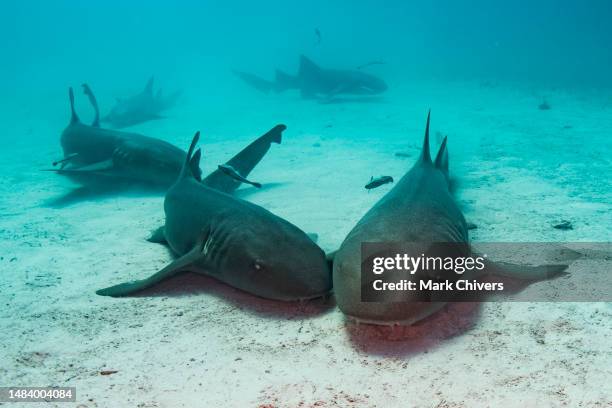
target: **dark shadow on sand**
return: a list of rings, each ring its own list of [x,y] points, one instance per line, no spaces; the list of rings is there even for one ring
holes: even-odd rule
[[[190,272],[186,272],[161,282],[153,287],[128,297],[140,298],[147,297],[167,297],[202,296],[202,301],[206,302],[206,295],[217,297],[232,305],[242,312],[249,313],[264,318],[290,320],[312,318],[330,312],[335,306],[335,302],[332,297],[301,301],[287,302],[264,299],[232,287],[213,278]]]
[[[98,201],[102,199],[114,197],[119,195],[136,197],[149,196],[156,196],[163,197],[165,193],[165,189],[129,184],[123,184],[101,184],[82,186],[77,187],[64,194],[45,200],[42,206],[53,208],[64,208],[82,202]]]
[[[163,198],[166,192],[166,188],[135,184],[131,183],[94,183],[86,185],[79,186],[64,194],[45,200],[42,206],[53,208],[64,208],[81,202],[96,201],[117,196],[140,197],[153,197],[158,196]],[[281,187],[288,183],[282,182],[277,183],[273,182],[262,184],[262,188],[257,188],[252,186],[240,188],[233,193],[235,197],[244,199],[249,196],[255,193]]]
[[[447,304],[444,308],[422,321],[410,326],[380,326],[364,324],[360,324],[346,320],[345,325],[351,345],[360,352],[392,358],[403,358],[431,351],[438,347],[451,338],[462,335],[474,327],[481,313],[481,302],[459,302]]]

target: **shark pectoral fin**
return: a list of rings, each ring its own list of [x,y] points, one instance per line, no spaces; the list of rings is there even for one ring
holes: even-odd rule
[[[54,166],[58,166],[56,165],[61,164],[61,168],[63,169],[68,163],[70,161],[77,157],[78,157],[78,153],[74,153],[64,157],[63,159],[56,161],[51,164]]]
[[[144,279],[120,284],[96,291],[96,294],[103,296],[119,297],[129,295],[153,286],[158,283],[181,272],[187,271],[192,264],[201,257],[201,245],[196,245],[193,249],[186,254],[175,260],[163,268],[158,272],[148,278]]]
[[[151,236],[146,240],[152,243],[154,243],[166,245],[168,244],[165,235],[165,228],[166,227],[162,226],[152,231]]]
[[[319,237],[317,233],[307,233],[307,236],[315,243],[317,243]]]
[[[570,266],[566,264],[546,264],[533,266],[504,262],[493,262],[486,259],[485,264],[486,270],[491,274],[508,278],[526,281],[541,281],[550,279],[564,275],[567,275],[566,269]]]

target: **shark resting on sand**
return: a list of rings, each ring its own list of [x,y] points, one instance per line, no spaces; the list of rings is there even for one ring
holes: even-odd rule
[[[123,128],[149,121],[163,118],[162,112],[174,106],[179,97],[181,92],[177,91],[165,96],[160,88],[155,94],[153,88],[154,79],[152,76],[147,83],[143,91],[133,96],[125,98],[118,98],[116,104],[107,115],[101,118],[101,122],[107,123],[114,128]]]

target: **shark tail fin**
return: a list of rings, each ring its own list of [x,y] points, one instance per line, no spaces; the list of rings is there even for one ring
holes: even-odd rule
[[[69,97],[71,112],[71,118],[70,123],[76,123],[80,122],[78,115],[76,113],[74,103],[74,92],[72,88],[73,87],[69,87]]]
[[[272,81],[266,80],[256,75],[240,71],[235,70],[232,72],[246,83],[259,91],[267,94],[271,91],[276,88],[276,84]]]
[[[277,125],[267,132],[264,136],[265,137],[269,138],[270,141],[274,143],[281,144],[282,138],[282,132],[287,128],[285,124],[280,124],[278,125]]]
[[[143,92],[144,93],[148,94],[153,95],[153,88],[154,80],[154,76],[151,76],[147,82]]]
[[[88,96],[89,100],[93,107],[95,112],[95,116],[93,121],[92,124],[93,127],[100,127],[100,120],[99,107],[96,98],[88,84],[82,84],[83,89],[84,93]]]
[[[275,88],[276,92],[281,92],[289,89],[293,89],[298,88],[298,77],[290,75],[282,71],[277,69],[275,76]]]
[[[430,119],[430,115],[431,111],[429,109],[427,119],[424,139],[421,156],[421,161],[427,163],[432,163],[430,152],[429,139]]]
[[[201,150],[198,149],[198,151],[194,156],[194,151],[195,147],[199,140],[200,134],[198,130],[194,136],[191,143],[186,156],[185,161],[182,168],[178,179],[179,181],[189,176],[197,178],[193,171],[193,164],[192,159],[196,159],[199,166],[199,160],[201,156]]]
[[[448,156],[447,141],[447,137],[445,136],[442,142],[436,157],[435,162],[435,167],[441,170],[448,180],[449,174],[449,165]]]

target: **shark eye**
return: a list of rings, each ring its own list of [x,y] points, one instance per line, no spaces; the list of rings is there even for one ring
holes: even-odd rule
[[[257,271],[261,271],[265,269],[265,267],[262,261],[258,259],[253,262],[253,268]]]

